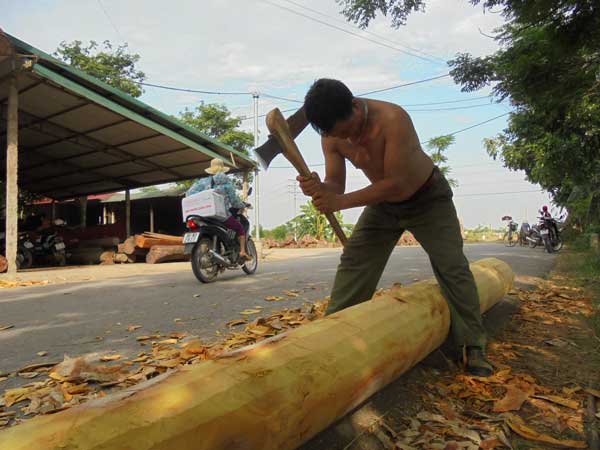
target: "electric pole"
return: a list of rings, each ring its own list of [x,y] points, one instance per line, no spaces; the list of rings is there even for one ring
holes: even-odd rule
[[[255,240],[258,242],[260,239],[260,223],[259,184],[259,171],[258,166],[255,172],[254,193],[255,221]],[[258,105],[259,93],[257,92],[252,93],[254,104],[254,148],[257,148],[259,140],[258,133]],[[255,154],[255,159],[258,160],[256,156]]]

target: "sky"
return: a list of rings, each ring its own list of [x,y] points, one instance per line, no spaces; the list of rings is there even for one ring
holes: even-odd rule
[[[518,222],[526,218],[532,222],[541,206],[551,202],[539,187],[526,181],[524,173],[510,171],[486,154],[482,141],[498,134],[506,127],[510,102],[496,103],[489,96],[490,88],[466,94],[448,77],[403,87],[395,86],[447,74],[449,69],[445,62],[458,53],[470,53],[477,56],[489,55],[498,49],[497,44],[488,36],[503,23],[503,16],[471,5],[467,0],[428,0],[425,12],[411,14],[406,26],[394,30],[386,17],[377,17],[365,32],[345,21],[335,0],[112,0],[0,0],[0,28],[47,53],[53,53],[61,41],[110,41],[114,44],[127,43],[131,51],[141,56],[138,68],[145,72],[147,83],[222,93],[235,92],[243,95],[201,94],[146,87],[141,100],[166,113],[176,115],[187,108],[193,109],[202,102],[225,104],[234,116],[244,118],[241,128],[254,134],[254,107],[251,92],[258,92],[258,137],[261,145],[268,137],[263,115],[278,106],[287,116],[300,106],[304,95],[314,80],[324,77],[341,79],[356,95],[377,90],[385,90],[365,97],[397,103],[409,112],[422,142],[440,135],[456,132],[456,140],[447,152],[452,177],[459,182],[454,198],[459,216],[467,228],[483,225],[502,226],[501,216],[512,215]],[[268,170],[260,172],[259,191],[260,224],[272,228],[292,218],[307,199],[299,193],[293,168],[279,155]],[[308,164],[323,177],[323,159],[318,136],[309,126],[296,141]],[[359,189],[369,184],[364,175],[347,163],[347,191]],[[362,208],[344,211],[345,222],[355,223]],[[485,121],[483,125],[460,131]]]

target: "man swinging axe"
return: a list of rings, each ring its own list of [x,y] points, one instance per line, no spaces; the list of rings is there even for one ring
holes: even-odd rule
[[[400,106],[388,102],[356,97],[341,81],[330,79],[319,79],[310,88],[305,97],[303,110],[307,121],[320,134],[325,163],[325,180],[321,181],[317,173],[297,178],[304,194],[312,197],[315,207],[324,214],[361,206],[365,208],[344,248],[335,278],[327,315],[370,299],[373,295],[391,253],[403,232],[409,230],[428,254],[436,277],[451,312],[451,334],[453,342],[465,357],[467,372],[479,376],[490,376],[494,370],[485,357],[486,336],[482,323],[477,289],[464,252],[459,223],[452,199],[453,193],[447,181],[421,147],[410,117]],[[346,159],[365,173],[372,184],[362,189],[346,193]],[[300,131],[297,126],[291,130],[294,138]],[[273,158],[272,154],[267,157],[267,163]],[[288,123],[292,122],[298,118],[289,118]]]

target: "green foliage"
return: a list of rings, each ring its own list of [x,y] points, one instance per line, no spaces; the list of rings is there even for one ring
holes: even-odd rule
[[[225,105],[215,104],[206,104],[202,102],[199,106],[194,109],[186,109],[177,118],[187,125],[210,137],[217,139],[221,142],[231,147],[245,155],[249,155],[250,150],[253,146],[254,142],[254,138],[253,134],[239,129],[242,120],[237,117],[232,117],[230,112]],[[188,180],[186,181],[178,182],[178,186],[183,186],[189,189],[195,180]],[[238,188],[241,188],[241,183],[242,175],[237,173],[236,178]],[[252,174],[249,174],[249,182],[252,182]]]
[[[469,0],[474,5],[480,4],[485,8],[501,13],[506,20],[505,24],[495,31],[494,38],[500,45],[500,50],[489,56],[477,57],[467,54],[459,54],[449,63],[454,80],[461,85],[463,91],[470,92],[488,86],[493,86],[493,93],[498,100],[509,99],[515,110],[510,114],[508,128],[492,139],[485,140],[484,144],[490,156],[501,159],[507,168],[524,171],[529,181],[539,184],[552,194],[554,203],[567,208],[572,221],[584,227],[600,223],[600,3],[596,1],[572,0],[525,1],[519,0]],[[426,1],[410,0],[338,0],[344,7],[343,12],[349,20],[366,27],[377,14],[389,15],[395,28],[404,24],[409,13],[423,9]]]
[[[349,20],[357,24],[362,28],[366,28],[379,12],[380,13],[391,18],[392,24],[395,28],[405,24],[409,14],[416,11],[423,11],[425,6],[425,0],[390,0],[386,1],[378,0],[337,0],[338,3],[344,6],[343,13]]]
[[[296,230],[298,239],[304,236],[309,235],[319,240],[335,241],[336,237],[325,216],[318,211],[311,201],[309,201],[300,207],[301,213],[286,224],[289,230]],[[337,211],[335,215],[338,221],[346,233],[351,233],[352,229],[352,225],[348,224],[344,224],[342,212]]]
[[[280,241],[285,240],[288,236],[292,234],[287,224],[282,224],[270,230],[264,230],[264,237]]]
[[[428,141],[427,146],[431,152],[430,156],[434,163],[439,167],[441,172],[447,179],[449,184],[454,188],[458,187],[458,180],[451,178],[449,178],[450,168],[447,164],[447,158],[444,153],[448,148],[451,145],[456,141],[453,135],[442,135],[433,138]]]
[[[54,55],[66,63],[85,72],[134,97],[140,97],[143,91],[138,83],[145,81],[145,73],[135,68],[140,59],[140,55],[129,53],[127,43],[114,48],[110,41],[105,40],[101,45],[94,41],[90,41],[86,47],[79,39],[70,43],[61,42]]]

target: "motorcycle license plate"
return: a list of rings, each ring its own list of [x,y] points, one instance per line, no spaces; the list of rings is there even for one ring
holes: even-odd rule
[[[23,246],[28,249],[30,249],[34,247],[34,245],[30,242],[24,242]]]
[[[194,232],[192,233],[186,233],[183,238],[183,244],[197,243],[200,233],[198,232]]]
[[[58,251],[64,250],[65,248],[65,244],[63,243],[59,243],[55,244],[55,249]]]
[[[545,229],[541,229],[543,230],[540,230],[541,235],[547,235],[549,234],[549,230]]]

